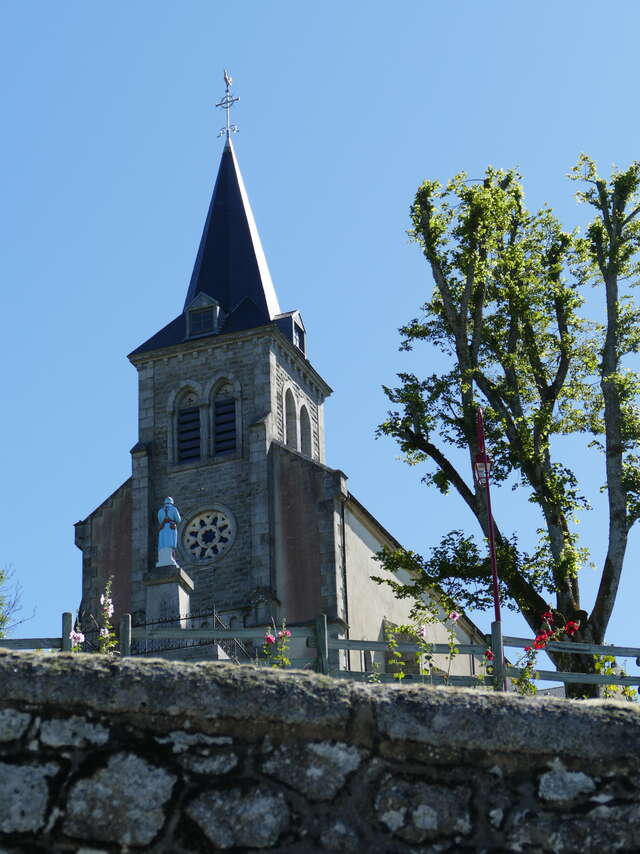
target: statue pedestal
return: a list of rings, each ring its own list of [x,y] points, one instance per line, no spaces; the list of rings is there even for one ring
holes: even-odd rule
[[[171,564],[158,566],[148,571],[143,578],[146,588],[146,623],[162,621],[166,624],[187,628],[187,620],[190,610],[190,596],[194,588],[193,582],[189,575],[172,560]]]

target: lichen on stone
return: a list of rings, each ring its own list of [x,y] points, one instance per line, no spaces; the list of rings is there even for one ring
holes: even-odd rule
[[[149,843],[161,829],[165,820],[164,808],[169,800],[176,778],[165,770],[155,766],[135,754],[122,753],[112,756],[106,766],[89,777],[76,783],[70,791],[64,829],[67,834],[82,839],[116,843],[122,845],[144,845]]]
[[[210,776],[216,776],[225,774],[238,765],[238,757],[233,753],[229,751],[224,751],[220,753],[212,756],[200,756],[184,755],[180,757],[180,763],[182,767],[194,773]]]
[[[212,746],[230,745],[234,742],[230,737],[222,736],[209,736],[205,734],[197,733],[186,733],[176,729],[165,736],[155,738],[158,743],[171,745],[173,753],[182,753],[188,750],[193,750],[204,755],[208,755],[208,748]]]
[[[270,755],[263,762],[262,769],[265,773],[278,779],[315,801],[331,800],[344,785],[348,776],[360,766],[364,753],[353,746],[343,743],[321,742],[314,742],[307,744],[283,745],[272,750],[269,744]]]
[[[8,708],[0,710],[0,742],[7,742],[19,739],[25,732],[30,722],[31,718],[29,714],[13,709]]]
[[[6,834],[40,830],[44,826],[49,795],[47,780],[59,771],[59,767],[51,762],[41,765],[17,765],[0,763],[0,832]]]
[[[471,819],[468,806],[472,792],[467,787],[459,786],[447,787],[428,784],[421,782],[410,782],[387,775],[382,781],[377,794],[374,805],[379,821],[389,829],[391,833],[410,843],[419,843],[433,839],[440,835],[452,836],[456,834],[468,834],[471,830]]]
[[[356,832],[342,820],[337,820],[329,824],[329,825],[320,836],[320,840],[323,847],[331,851],[348,852],[357,852],[361,850],[358,836]]]
[[[105,744],[109,738],[109,730],[101,724],[93,723],[76,715],[65,719],[56,718],[43,721],[40,728],[40,741],[47,746],[51,747],[70,746],[78,747],[90,744],[99,746]]]
[[[226,849],[234,847],[255,848],[267,848],[273,846],[289,824],[289,809],[283,795],[258,787],[245,794],[238,788],[222,791],[212,791],[202,794],[186,807],[186,811],[216,849]]]
[[[593,779],[583,772],[577,772],[567,771],[560,760],[556,759],[551,764],[551,770],[542,775],[539,782],[538,791],[539,797],[545,801],[559,803],[571,801],[579,796],[592,793],[596,788]]]

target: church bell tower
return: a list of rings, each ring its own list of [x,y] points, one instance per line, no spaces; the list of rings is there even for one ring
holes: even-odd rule
[[[285,608],[287,619],[310,618],[321,608],[332,584],[306,581],[311,543],[318,547],[323,536],[312,511],[300,506],[301,477],[305,484],[305,500],[318,501],[335,492],[336,473],[331,471],[330,485],[314,482],[328,479],[324,463],[323,401],[332,391],[307,359],[307,333],[299,310],[281,312],[237,160],[227,117],[226,140],[182,312],[128,356],[139,376],[139,436],[132,450],[131,510],[131,611],[141,613],[145,607],[145,576],[155,562],[157,529],[156,512],[166,496],[172,496],[182,516],[175,559],[193,581],[192,611],[212,606],[235,626],[280,616]],[[303,473],[304,461],[319,463],[315,477]],[[227,78],[227,111],[233,100]],[[293,568],[293,548],[301,563]]]

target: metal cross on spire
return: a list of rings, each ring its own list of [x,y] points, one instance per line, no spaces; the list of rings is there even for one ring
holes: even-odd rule
[[[226,126],[220,129],[219,137],[226,135],[227,140],[231,133],[239,132],[237,125],[230,123],[230,111],[234,103],[240,101],[239,97],[234,97],[231,93],[232,78],[226,68],[224,71],[224,80],[226,88],[225,94],[219,103],[214,106],[224,109],[226,112]]]

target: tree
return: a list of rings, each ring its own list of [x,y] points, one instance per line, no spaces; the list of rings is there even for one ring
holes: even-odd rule
[[[478,404],[484,407],[493,483],[526,489],[541,518],[537,544],[530,552],[520,546],[516,534],[504,532],[496,518],[495,529],[503,597],[508,607],[519,609],[533,631],[538,631],[549,598],[554,596],[556,621],[579,620],[580,630],[573,640],[602,643],[613,609],[623,567],[629,531],[640,516],[640,459],[634,449],[640,435],[639,376],[626,364],[640,344],[640,314],[628,292],[639,272],[640,224],[640,162],[602,179],[591,159],[583,154],[569,176],[581,186],[576,198],[592,207],[596,215],[583,234],[565,231],[549,208],[528,212],[519,173],[489,168],[479,183],[457,174],[445,187],[432,180],[420,185],[411,210],[412,234],[428,262],[434,282],[433,294],[421,314],[400,329],[404,351],[426,341],[446,355],[449,369],[423,378],[409,373],[400,374],[398,387],[384,389],[394,407],[378,432],[396,438],[409,464],[430,464],[423,481],[444,493],[456,489],[487,537],[487,515],[483,489],[469,484],[472,458],[478,450],[474,418]],[[396,591],[403,596],[436,586],[466,607],[488,607],[490,568],[483,549],[461,531],[450,531],[427,558],[406,550],[384,552],[380,559],[388,569],[408,568],[419,581]],[[576,534],[575,516],[589,505],[575,472],[559,458],[557,436],[578,436],[601,452],[609,520],[608,542],[595,603],[590,615],[580,607],[579,570],[589,559]],[[585,286],[597,284],[604,306],[604,322],[589,320],[583,312]],[[550,654],[559,669],[594,672],[594,662],[590,656]],[[573,694],[598,693],[578,684]]]
[[[15,571],[10,567],[0,568],[0,638],[5,637],[7,632],[25,620],[17,620],[17,615],[21,609],[20,599],[21,597],[21,588],[15,577]]]

